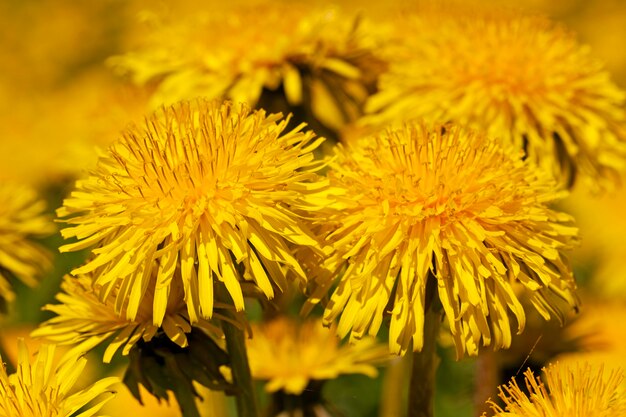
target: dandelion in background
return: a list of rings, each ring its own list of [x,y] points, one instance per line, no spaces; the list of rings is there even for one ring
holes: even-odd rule
[[[516,290],[525,289],[533,305],[545,319],[555,316],[563,319],[564,310],[576,307],[575,286],[564,252],[574,243],[577,232],[569,215],[550,209],[547,205],[562,196],[551,179],[520,159],[520,152],[482,134],[450,125],[440,126],[411,121],[399,129],[392,129],[344,146],[339,145],[328,172],[331,185],[345,192],[334,205],[338,210],[327,222],[334,227],[325,236],[337,252],[326,260],[325,269],[341,277],[324,314],[326,324],[339,318],[338,333],[356,339],[377,333],[386,314],[390,313],[389,345],[392,352],[403,353],[410,349],[421,351],[424,340],[425,312],[440,302],[456,346],[457,355],[476,354],[480,345],[492,345],[495,349],[509,347],[511,340],[511,326],[521,333],[525,324],[525,314]],[[328,289],[328,282],[321,282],[321,293]],[[321,299],[321,294],[313,294],[312,300]]]
[[[57,368],[54,364],[55,345],[42,345],[33,364],[30,361],[29,353],[23,340],[19,341],[19,360],[16,374],[7,375],[4,364],[0,364],[0,415],[10,417],[36,417],[47,416],[54,417],[89,416],[97,416],[100,409],[115,393],[110,389],[120,381],[115,377],[105,378],[81,390],[70,393],[73,386],[83,371],[87,362],[85,358],[77,357],[65,362]]]
[[[563,183],[571,186],[579,175],[591,188],[606,187],[617,181],[625,166],[626,146],[626,114],[623,108],[626,95],[611,80],[601,63],[593,58],[588,48],[580,45],[573,34],[543,18],[512,15],[504,13],[490,15],[448,16],[442,12],[406,19],[404,25],[399,25],[404,40],[393,49],[389,71],[381,77],[380,90],[367,105],[372,114],[366,123],[375,124],[420,116],[436,122],[454,122],[483,130],[525,151],[527,157],[550,172]]]
[[[284,316],[267,322],[253,325],[253,337],[247,341],[247,345],[252,375],[256,379],[266,381],[265,389],[274,395],[274,401],[272,415],[289,412],[295,415],[309,415],[307,409],[312,410],[312,415],[328,416],[320,411],[324,409],[324,401],[321,397],[321,387],[324,381],[331,380],[346,374],[361,374],[374,378],[378,373],[376,366],[384,363],[389,357],[388,349],[373,338],[366,338],[355,344],[341,345],[334,326],[330,329],[323,326],[321,319],[312,318],[300,323]]]
[[[244,102],[253,107],[261,100],[265,109],[273,100],[263,100],[264,92],[278,92],[290,107],[302,105],[311,112],[312,116],[333,130],[361,115],[364,101],[374,89],[376,78],[385,66],[375,53],[380,43],[374,27],[360,18],[344,14],[332,7],[316,7],[303,4],[259,1],[244,5],[214,5],[208,14],[194,8],[192,15],[179,16],[176,12],[144,14],[152,16],[152,25],[136,50],[110,59],[110,63],[118,72],[129,74],[135,83],[142,85],[152,82],[156,87],[152,100],[155,105],[201,96]]]
[[[588,364],[565,366],[557,363],[544,368],[544,378],[536,377],[529,368],[524,374],[524,378],[527,391],[522,389],[514,378],[508,385],[501,386],[499,396],[504,403],[503,407],[490,400],[492,412],[488,415],[495,417],[514,416],[553,417],[603,417],[620,416],[626,414],[626,397],[621,386],[623,379],[623,371],[618,368],[605,372],[603,367],[593,367]],[[486,412],[483,417],[487,416]]]
[[[9,278],[16,277],[28,285],[34,286],[37,282],[36,278],[51,266],[50,253],[31,239],[50,235],[55,229],[50,218],[44,214],[45,202],[39,198],[35,191],[27,187],[3,183],[0,186],[0,312],[6,312],[7,303],[13,301],[14,295],[9,282]]]
[[[105,154],[89,177],[76,183],[76,189],[57,212],[69,226],[61,231],[65,238],[78,238],[77,242],[62,246],[60,251],[71,251],[91,247],[93,256],[72,274],[93,274],[94,283],[106,294],[117,288],[116,313],[124,306],[128,320],[136,320],[147,286],[153,286],[153,324],[161,326],[167,311],[174,277],[180,275],[189,321],[196,324],[201,318],[212,318],[215,303],[214,286],[224,285],[226,294],[217,300],[241,311],[244,307],[244,290],[269,298],[286,285],[286,272],[290,272],[302,282],[306,280],[305,274],[291,252],[290,245],[318,246],[317,240],[308,230],[300,213],[322,209],[318,197],[328,182],[314,173],[322,166],[311,153],[323,140],[299,126],[290,131],[284,131],[289,120],[260,111],[252,112],[244,105],[221,104],[200,99],[167,107],[147,118],[144,126],[131,127]]]

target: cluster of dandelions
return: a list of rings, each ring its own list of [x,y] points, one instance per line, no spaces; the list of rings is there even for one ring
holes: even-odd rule
[[[72,348],[63,358],[58,378],[74,379],[67,365],[78,355],[105,344],[104,363],[118,352],[132,360],[125,381],[129,387],[144,384],[156,397],[165,398],[164,391],[174,390],[184,415],[196,416],[193,381],[234,394],[241,417],[257,416],[250,375],[268,382],[267,391],[300,396],[307,387],[344,373],[376,374],[373,365],[389,355],[434,350],[440,320],[452,337],[458,357],[477,354],[482,347],[509,348],[513,332],[523,332],[527,313],[520,299],[524,296],[544,319],[560,318],[578,306],[576,287],[565,253],[578,241],[572,218],[553,207],[578,175],[602,188],[616,179],[626,156],[624,95],[569,34],[539,18],[475,16],[471,19],[432,14],[405,17],[394,30],[368,31],[365,20],[342,17],[336,10],[266,4],[259,8],[237,8],[221,13],[155,19],[155,29],[142,49],[112,58],[110,64],[153,89],[152,102],[158,110],[124,132],[57,210],[63,237],[74,240],[60,247],[62,253],[89,249],[88,260],[65,277],[57,304],[45,307],[56,314],[33,333]],[[245,343],[247,298],[267,302],[295,287],[304,290],[309,310],[322,303],[324,328],[315,320],[300,326],[280,321],[253,327],[252,339]],[[29,283],[46,257],[32,244],[7,254],[0,241],[0,269]],[[39,217],[40,207],[18,198],[11,201],[21,218],[0,225],[19,241],[50,231]],[[302,115],[346,136],[326,157],[319,157],[324,140],[300,123]],[[109,379],[76,396],[68,396],[68,415],[108,390]],[[14,393],[28,361],[22,356],[15,378],[2,373],[4,393]],[[506,392],[507,411],[493,405],[498,414],[526,406],[513,385]],[[388,350],[373,342],[383,325],[389,325]],[[294,117],[268,112],[263,105],[293,111]],[[12,299],[4,278],[0,274],[1,298]],[[546,396],[534,378],[528,375],[529,387]],[[334,332],[356,345],[340,346]],[[550,381],[551,395],[559,390],[558,382]],[[545,54],[538,57],[532,52],[545,47]],[[46,386],[25,390],[47,392]]]
[[[406,42],[397,43],[390,59],[390,70],[381,76],[378,91],[367,104],[370,115],[363,123],[375,125],[408,117],[422,117],[428,120],[451,121],[479,129],[525,150],[526,156],[565,184],[572,185],[579,176],[591,188],[610,187],[623,173],[626,150],[624,125],[626,118],[623,106],[626,95],[611,80],[609,74],[587,48],[580,45],[572,32],[543,18],[508,13],[489,15],[473,14],[463,16],[436,13],[407,17],[400,25],[404,34],[411,33]]]

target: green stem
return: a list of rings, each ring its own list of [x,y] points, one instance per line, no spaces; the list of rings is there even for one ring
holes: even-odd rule
[[[441,318],[440,309],[435,307],[434,302],[425,310],[424,329],[424,344],[421,352],[413,352],[413,360],[409,394],[408,417],[434,417],[435,380],[436,372],[439,361],[437,354],[437,339]]]
[[[497,353],[490,349],[486,349],[479,353],[476,363],[476,372],[475,393],[474,397],[475,405],[475,416],[481,416],[485,412],[489,412],[490,408],[486,400],[497,398],[497,387],[499,383],[499,376],[500,368]]]
[[[236,388],[236,404],[238,412],[238,417],[258,417],[259,413],[255,395],[254,387],[249,365],[246,347],[244,332],[230,322],[222,321],[222,328],[225,336],[228,353],[230,357],[233,382]],[[234,314],[229,311],[224,311],[224,315],[235,320]]]

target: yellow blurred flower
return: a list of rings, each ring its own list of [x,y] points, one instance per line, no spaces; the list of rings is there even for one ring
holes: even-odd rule
[[[328,220],[335,228],[326,236],[337,252],[326,261],[326,269],[342,276],[325,311],[326,324],[340,316],[338,332],[354,339],[377,333],[387,312],[391,314],[389,343],[392,353],[404,353],[412,344],[413,350],[421,350],[423,343],[424,311],[437,295],[427,293],[428,280],[436,288],[459,356],[466,352],[476,354],[480,343],[498,348],[508,347],[511,341],[510,316],[516,317],[518,334],[525,326],[525,314],[516,292],[519,286],[527,291],[533,305],[545,319],[553,315],[562,318],[561,303],[565,302],[571,308],[577,304],[572,275],[563,251],[571,247],[577,233],[570,216],[550,209],[547,205],[561,196],[552,180],[521,160],[518,152],[489,137],[451,125],[442,126],[412,122],[337,148],[328,173],[332,185],[345,191],[335,206],[340,210]]]
[[[97,147],[106,147],[118,137],[123,128],[132,121],[140,121],[147,106],[147,95],[137,88],[130,87],[104,71],[94,71],[72,78],[72,82],[54,91],[39,90],[28,92],[13,90],[5,97],[0,93],[0,179],[47,186],[81,176],[97,161],[98,153]]]
[[[596,196],[591,197],[581,190],[576,190],[564,201],[563,208],[574,216],[580,228],[581,243],[572,256],[573,268],[579,268],[589,274],[589,278],[585,285],[585,290],[598,296],[611,300],[626,300],[626,246],[623,239],[626,234],[626,218],[623,211],[626,206],[626,195],[622,189]]]
[[[601,63],[593,58],[588,48],[578,44],[574,35],[562,27],[538,17],[520,16],[502,12],[489,15],[471,14],[464,16],[427,13],[407,20],[407,24],[399,26],[406,41],[394,48],[389,72],[381,77],[380,90],[368,103],[369,123],[374,124],[406,118],[421,117],[438,122],[454,122],[485,130],[492,136],[499,137],[525,151],[528,158],[543,167],[565,184],[571,185],[579,175],[592,188],[609,186],[618,179],[619,173],[626,165],[626,114],[623,107],[626,95],[611,80]]]
[[[44,271],[51,266],[50,254],[41,246],[32,240],[32,238],[43,237],[52,233],[55,228],[50,218],[44,214],[45,204],[33,189],[23,186],[5,183],[0,183],[0,311],[6,310],[6,302],[13,301],[14,295],[9,282],[9,278],[16,277],[28,285],[35,285],[37,277]]]
[[[87,360],[81,357],[76,357],[63,363],[57,367],[54,363],[55,345],[42,345],[36,358],[32,364],[24,341],[20,340],[17,372],[11,375],[7,375],[4,364],[0,365],[0,415],[8,417],[66,417],[82,415],[95,416],[106,401],[115,393],[110,388],[119,382],[119,378],[113,377],[104,378],[84,389],[69,393],[85,367]]]
[[[161,326],[153,325],[152,302],[156,277],[155,270],[144,295],[140,300],[137,315],[133,320],[126,317],[129,298],[124,295],[120,296],[120,285],[115,287],[101,300],[99,287],[94,287],[91,276],[82,275],[77,277],[66,276],[61,286],[62,291],[56,297],[61,304],[47,305],[43,309],[56,313],[56,316],[43,323],[32,333],[32,337],[42,337],[59,345],[72,345],[67,355],[86,352],[101,344],[108,344],[104,354],[104,362],[109,363],[117,351],[122,348],[122,355],[127,355],[136,343],[142,340],[148,342],[159,332],[163,332],[168,338],[181,347],[188,346],[186,334],[192,330],[186,310],[182,285],[179,276],[174,277]],[[193,325],[203,328],[210,333],[219,333],[219,329],[202,318]],[[119,307],[115,302],[122,302],[121,311],[117,311]]]
[[[136,398],[124,384],[119,389],[116,396],[104,406],[102,410],[108,415],[115,416],[150,417],[181,417],[181,411],[174,395],[170,395],[166,400],[162,400],[152,395],[141,385],[139,387],[139,393],[141,398],[141,402]],[[226,397],[222,392],[212,391],[194,383],[194,387],[202,398],[197,398],[198,410],[201,417],[228,417],[231,415],[227,411]],[[120,372],[121,377],[124,372]]]
[[[609,417],[626,415],[626,398],[623,387],[619,387],[623,380],[623,369],[617,368],[605,374],[604,367],[593,367],[588,364],[583,365],[579,363],[569,366],[564,366],[558,363],[543,369],[544,375],[543,379],[535,376],[529,368],[524,374],[525,382],[528,393],[521,389],[516,380],[512,379],[508,385],[501,386],[499,396],[504,403],[504,408],[492,401],[489,402],[493,412],[492,416],[497,417],[513,416],[554,417]]]
[[[79,241],[62,246],[60,251],[72,251],[94,246],[93,257],[72,274],[94,273],[94,282],[106,292],[120,284],[123,289],[117,296],[129,299],[125,317],[134,321],[155,267],[153,323],[160,327],[167,309],[173,278],[179,270],[190,323],[213,316],[214,284],[223,283],[232,300],[217,300],[241,310],[245,307],[242,286],[261,293],[268,298],[273,297],[276,287],[285,288],[287,271],[291,271],[302,281],[307,280],[304,273],[290,251],[289,244],[316,246],[318,241],[308,230],[301,216],[302,211],[321,209],[317,196],[327,183],[314,172],[322,166],[311,153],[322,141],[311,132],[302,133],[303,125],[285,133],[288,120],[278,115],[266,115],[264,111],[251,112],[246,106],[197,100],[167,107],[147,118],[144,127],[134,126],[101,157],[91,177],[76,183],[76,189],[57,212],[71,226],[61,231],[65,238],[75,237]]]
[[[626,318],[626,304],[621,300],[594,299],[590,298],[583,301],[580,313],[576,320],[566,329],[566,335],[579,340],[580,350],[573,352],[566,352],[558,356],[558,361],[565,364],[569,364],[573,362],[585,362],[593,365],[605,364],[612,367],[620,367],[626,370],[626,329],[624,325]]]
[[[76,2],[72,0],[43,0],[35,3],[9,1],[0,3],[0,25],[3,29],[3,40],[0,44],[0,60],[3,64],[3,69],[0,75],[0,91],[3,83],[14,85],[24,93],[52,89],[63,85],[82,71],[100,65],[105,56],[117,46],[119,30],[124,16],[124,8],[114,1],[107,0],[100,2]]]
[[[130,74],[135,83],[142,85],[155,80],[157,84],[152,101],[155,106],[200,96],[244,102],[255,108],[265,90],[281,92],[290,106],[304,105],[312,111],[314,117],[330,128],[337,128],[359,116],[365,100],[374,88],[377,77],[385,65],[374,55],[379,42],[372,34],[378,31],[376,27],[353,15],[343,13],[335,7],[276,1],[257,1],[243,4],[212,4],[207,12],[195,7],[191,15],[181,15],[172,10],[142,14],[152,24],[141,46],[135,51],[109,59],[118,72]]]
[[[341,345],[334,328],[323,327],[321,319],[309,319],[301,323],[286,317],[280,317],[264,323],[252,325],[252,338],[248,339],[247,347],[252,375],[255,379],[267,381],[265,388],[269,392],[283,391],[288,394],[301,395],[310,382],[334,379],[343,374],[361,374],[371,377],[377,376],[376,364],[382,364],[389,356],[388,349],[376,342],[375,338],[367,338],[355,344]]]

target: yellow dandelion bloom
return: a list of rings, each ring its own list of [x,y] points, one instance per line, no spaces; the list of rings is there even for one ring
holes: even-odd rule
[[[45,202],[38,197],[35,191],[27,187],[4,183],[0,183],[0,311],[5,310],[7,302],[11,302],[14,298],[14,294],[11,289],[9,278],[16,277],[28,285],[35,285],[37,276],[51,265],[50,256],[44,248],[30,240],[34,237],[41,237],[51,234],[54,230],[54,226],[51,221],[43,212],[45,208]]]
[[[608,72],[592,56],[588,48],[580,45],[571,32],[539,17],[512,16],[504,14],[495,16],[448,17],[440,15],[416,18],[406,25],[400,25],[407,40],[403,46],[393,50],[395,58],[390,65],[390,71],[381,77],[380,91],[368,104],[368,110],[375,113],[368,120],[372,123],[417,117],[438,122],[453,122],[484,130],[525,151],[528,158],[546,169],[562,182],[571,186],[578,174],[592,187],[618,181],[620,172],[625,167],[626,145],[626,114],[623,107],[626,96],[610,79]]]
[[[311,381],[332,380],[343,374],[362,374],[374,378],[377,374],[376,364],[380,364],[389,357],[387,348],[378,344],[374,338],[367,338],[356,344],[341,345],[334,328],[325,328],[320,319],[310,319],[301,323],[285,317],[280,317],[269,322],[253,325],[252,338],[248,339],[247,347],[252,375],[255,379],[267,381],[266,388],[268,392],[282,391],[288,394],[301,395]]]
[[[529,368],[524,374],[524,378],[528,393],[522,390],[514,378],[509,384],[499,387],[499,396],[505,404],[504,409],[493,401],[489,402],[493,412],[492,416],[497,417],[513,416],[554,417],[609,417],[626,415],[626,396],[623,389],[620,385],[623,380],[623,371],[618,368],[614,369],[606,374],[603,366],[593,367],[588,364],[564,366],[557,363],[544,368],[544,379],[536,377]]]
[[[120,72],[129,74],[138,85],[153,81],[158,83],[152,100],[155,105],[201,96],[245,102],[254,107],[261,98],[264,91],[280,91],[290,106],[306,105],[317,119],[330,128],[336,128],[359,116],[366,98],[374,88],[376,79],[384,65],[374,54],[379,42],[377,37],[371,35],[375,28],[362,19],[346,14],[332,7],[289,2],[257,1],[243,5],[212,5],[209,11],[199,11],[197,7],[193,9],[193,14],[180,16],[173,11],[152,14],[151,29],[137,50],[111,59],[110,63]]]
[[[338,330],[342,337],[350,333],[352,339],[377,333],[388,309],[391,315],[389,342],[392,353],[404,353],[413,341],[413,350],[421,350],[423,343],[424,312],[436,296],[426,292],[427,282],[433,280],[459,355],[477,353],[479,344],[508,347],[511,341],[511,317],[516,317],[518,333],[524,329],[525,314],[516,292],[516,287],[525,287],[534,306],[546,319],[553,315],[562,318],[560,300],[575,307],[574,281],[563,251],[571,246],[577,233],[570,216],[550,209],[547,205],[561,196],[552,180],[521,160],[519,153],[486,136],[451,125],[442,126],[411,122],[398,129],[392,129],[345,146],[338,146],[328,174],[332,185],[345,190],[336,205],[342,209],[329,220],[336,227],[327,237],[337,252],[326,261],[326,269],[343,274],[323,316],[327,324],[340,316]]]
[[[273,297],[276,287],[284,289],[286,273],[290,271],[303,282],[307,278],[290,251],[290,244],[316,246],[317,241],[304,224],[301,212],[320,209],[316,196],[328,183],[314,172],[321,166],[311,152],[324,140],[302,130],[303,124],[285,133],[288,121],[278,114],[266,115],[264,111],[251,112],[245,105],[221,104],[200,99],[164,108],[146,119],[145,125],[132,127],[100,159],[97,167],[89,177],[76,183],[76,189],[57,212],[71,226],[62,230],[64,238],[78,238],[77,242],[62,246],[60,251],[72,251],[94,246],[93,257],[72,274],[94,274],[95,284],[102,286],[104,294],[121,285],[118,297],[129,298],[125,316],[132,321],[137,317],[140,301],[156,268],[153,302],[153,324],[160,326],[166,313],[173,277],[180,273],[190,323],[212,316],[214,305],[214,284],[222,282],[233,300],[217,300],[241,310],[245,307],[242,286],[251,286],[268,298]],[[115,301],[118,313],[124,301]]]
[[[168,338],[181,347],[188,347],[187,333],[191,331],[190,321],[187,314],[181,280],[179,276],[173,277],[164,317],[160,327],[153,324],[153,316],[152,303],[156,273],[154,273],[140,304],[136,317],[132,320],[126,317],[127,304],[123,305],[121,312],[116,312],[115,303],[127,299],[119,296],[120,286],[116,285],[103,301],[99,295],[99,288],[93,286],[92,277],[83,275],[76,277],[66,276],[61,285],[62,292],[55,297],[61,303],[56,305],[47,305],[43,308],[57,315],[43,323],[32,333],[32,337],[42,337],[58,345],[73,345],[67,355],[86,352],[101,344],[107,344],[103,361],[108,364],[119,349],[126,356],[139,340],[148,342],[159,332],[164,333]],[[219,329],[202,318],[194,326],[202,328],[211,333],[219,333]]]
[[[83,371],[87,362],[86,358],[78,357],[64,363],[57,368],[54,364],[55,345],[42,345],[34,362],[31,364],[29,354],[24,341],[20,339],[17,372],[11,375],[7,375],[4,364],[0,365],[0,415],[8,417],[59,417],[82,416],[96,416],[104,403],[115,394],[110,388],[119,382],[119,378],[111,377],[102,379],[88,387],[70,394],[73,386]]]

